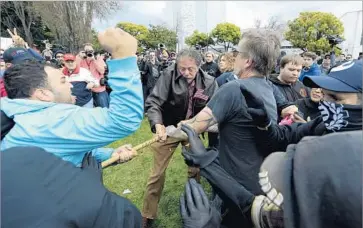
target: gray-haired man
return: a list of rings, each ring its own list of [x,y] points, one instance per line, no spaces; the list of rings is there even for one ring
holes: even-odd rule
[[[146,101],[146,108],[152,132],[156,134],[160,141],[152,145],[154,152],[154,164],[153,169],[148,181],[145,194],[144,205],[142,214],[144,218],[144,227],[148,227],[152,220],[156,218],[158,203],[160,199],[165,179],[165,171],[172,156],[175,150],[179,144],[179,140],[167,138],[165,127],[171,125],[175,126],[181,121],[191,118],[203,109],[218,88],[215,78],[208,75],[200,69],[202,61],[202,56],[195,50],[189,49],[185,49],[178,53],[176,63],[165,70],[163,72]]]

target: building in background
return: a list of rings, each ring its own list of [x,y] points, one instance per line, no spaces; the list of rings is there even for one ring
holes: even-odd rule
[[[345,41],[340,44],[339,46],[342,50],[344,54],[352,54],[353,58],[356,59],[362,50],[363,35],[362,32],[362,10],[358,10],[360,11],[355,11],[347,12],[340,17],[341,22],[342,21],[344,28],[344,35]]]

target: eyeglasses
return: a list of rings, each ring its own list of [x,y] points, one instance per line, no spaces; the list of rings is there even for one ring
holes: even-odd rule
[[[192,67],[186,68],[182,67],[178,67],[178,69],[180,72],[180,73],[184,74],[188,69],[188,72],[193,73],[197,72],[198,70],[198,68]]]

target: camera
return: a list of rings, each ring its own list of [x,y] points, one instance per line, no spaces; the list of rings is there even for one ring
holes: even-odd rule
[[[328,39],[330,45],[333,46],[334,46],[343,42],[344,41],[343,39],[338,36],[340,35],[327,35],[327,39]]]
[[[94,51],[85,51],[86,58],[87,57],[93,57],[94,55]]]

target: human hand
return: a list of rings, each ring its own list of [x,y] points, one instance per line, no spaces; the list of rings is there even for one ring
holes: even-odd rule
[[[107,31],[101,32],[98,34],[98,38],[101,45],[106,51],[112,54],[112,58],[114,59],[118,59],[127,57],[134,56],[136,55],[137,47],[137,40],[132,36],[128,33],[119,28],[109,28],[105,30]]]
[[[17,32],[16,28],[14,28],[12,33],[10,29],[7,29],[7,31],[11,37],[13,41],[13,45],[16,47],[25,47],[25,42],[17,33]]]
[[[293,105],[291,105],[283,109],[281,113],[281,117],[283,118],[287,116],[293,115],[298,112],[298,110],[297,106]]]
[[[215,207],[211,206],[207,197],[201,185],[197,183],[195,179],[189,179],[185,187],[185,191],[180,199],[180,211],[184,228],[214,228],[220,226],[221,218],[220,214]]]
[[[95,83],[91,82],[89,82],[86,87],[89,91],[90,90],[95,87]]]
[[[249,91],[247,89],[244,85],[240,85],[240,89],[246,101],[248,114],[251,116],[253,124],[258,127],[263,128],[265,128],[271,124],[271,120],[268,116],[267,111],[262,100],[254,95]]]
[[[155,125],[156,133],[157,137],[159,142],[165,142],[167,138],[167,135],[165,126],[161,124],[157,124]]]
[[[306,123],[308,122],[304,120],[299,114],[296,113],[291,116],[294,123]]]
[[[201,140],[198,136],[198,135],[189,125],[183,124],[181,128],[187,135],[188,137],[189,142],[189,146],[187,147],[183,146],[182,149],[182,154],[185,159],[186,163],[188,166],[204,168],[205,167],[215,160],[218,155],[218,151],[214,150],[211,150],[207,151]]]
[[[112,157],[119,157],[119,163],[122,162],[126,162],[130,160],[137,155],[137,151],[133,149],[131,145],[129,144],[121,146],[119,148],[115,149],[113,153],[112,152]]]

